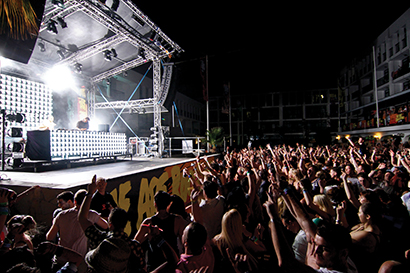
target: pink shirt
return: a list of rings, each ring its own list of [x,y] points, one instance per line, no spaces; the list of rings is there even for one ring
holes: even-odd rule
[[[175,272],[178,273],[187,273],[191,271],[191,270],[198,269],[203,266],[209,266],[208,273],[212,273],[214,269],[214,261],[215,263],[213,252],[208,240],[203,249],[202,253],[199,255],[193,255],[181,254],[180,259],[180,260],[177,265]]]
[[[87,239],[81,226],[77,219],[78,211],[75,207],[73,208],[61,211],[58,215],[54,218],[53,223],[58,228],[60,236],[59,244],[65,247],[71,248],[79,253],[84,256],[88,252]],[[88,220],[94,224],[97,223],[100,218],[99,214],[91,209],[88,214]]]

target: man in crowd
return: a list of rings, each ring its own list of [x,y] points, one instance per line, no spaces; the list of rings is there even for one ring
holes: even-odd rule
[[[80,207],[87,192],[86,190],[78,190],[74,197],[74,207],[61,211],[54,219],[50,229],[46,235],[46,240],[53,241],[59,233],[59,244],[74,250],[79,253],[84,257],[88,250],[87,243],[87,239],[77,219]],[[90,223],[98,225],[101,229],[108,229],[108,224],[104,219],[100,217],[98,213],[92,210],[88,214],[88,220]],[[60,268],[66,261],[57,258],[56,263]]]
[[[96,211],[100,213],[103,218],[107,220],[111,210],[117,207],[117,205],[113,198],[113,197],[110,193],[106,191],[107,182],[105,178],[101,177],[98,177],[96,182],[97,184],[97,190],[92,197],[91,208],[91,209]]]

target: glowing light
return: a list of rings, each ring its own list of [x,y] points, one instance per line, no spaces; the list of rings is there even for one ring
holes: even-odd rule
[[[72,72],[68,67],[63,65],[59,65],[54,67],[49,70],[43,75],[43,79],[48,86],[54,91],[59,91],[68,90],[66,89],[78,90],[77,85],[76,87],[76,82],[72,74]]]
[[[376,133],[373,137],[376,139],[381,139],[382,135],[381,137],[381,133]]]

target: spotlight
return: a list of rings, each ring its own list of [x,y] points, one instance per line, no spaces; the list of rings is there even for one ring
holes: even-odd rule
[[[25,122],[26,118],[24,114],[20,113],[16,113],[12,114],[8,114],[7,113],[6,118],[8,121],[21,123]]]
[[[113,49],[115,48],[111,49],[112,54],[115,59],[117,56],[118,56],[115,49]]]
[[[52,0],[52,4],[56,5],[57,7],[64,8],[64,0]]]
[[[6,161],[7,165],[10,167],[14,168],[18,168],[22,166],[24,162],[23,158],[17,158],[9,157]]]
[[[145,51],[143,48],[140,48],[139,51],[138,56],[145,60],[146,60],[146,56]]]
[[[45,52],[46,51],[45,44],[43,42],[39,42],[38,45],[39,48],[41,52]]]
[[[47,25],[47,31],[50,33],[54,34],[58,34],[58,32],[56,26],[56,22],[54,20],[50,20]]]
[[[67,25],[63,18],[60,17],[58,18],[57,19],[58,22],[62,28],[67,28]]]
[[[119,7],[120,1],[118,0],[113,0],[111,7],[111,8],[113,11],[117,11],[118,7]]]
[[[61,60],[65,59],[65,56],[62,50],[61,49],[56,52],[60,59]]]
[[[7,130],[7,135],[10,137],[23,137],[23,129],[21,128],[12,127]]]
[[[82,72],[82,64],[78,63],[74,64],[74,72],[78,74],[81,74]]]
[[[7,149],[12,152],[24,152],[24,144],[20,142],[13,142],[8,144]]]
[[[109,50],[105,50],[104,52],[103,50],[104,59],[107,61],[112,61],[112,52]]]

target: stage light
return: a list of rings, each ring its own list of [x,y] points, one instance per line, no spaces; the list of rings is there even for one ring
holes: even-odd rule
[[[22,128],[12,127],[7,130],[7,135],[10,137],[23,137],[23,130]]]
[[[56,22],[54,20],[50,20],[47,25],[47,31],[50,33],[54,34],[58,34],[58,32],[56,26]]]
[[[107,61],[112,61],[112,52],[109,50],[105,50],[104,52],[103,50],[104,59]]]
[[[70,88],[74,90],[76,90],[76,82],[72,75],[73,74],[72,72],[67,66],[63,65],[57,65],[59,66],[55,66],[47,71],[43,76],[44,81],[51,90],[56,91],[61,91],[66,90]]]
[[[45,52],[46,51],[45,44],[43,42],[39,42],[38,45],[38,46],[40,50],[40,52]]]
[[[146,60],[146,56],[145,51],[143,48],[140,48],[138,54],[138,56],[142,58],[144,60]]]
[[[111,8],[113,11],[117,11],[117,10],[119,6],[120,2],[119,0],[113,0],[112,3]]]
[[[7,114],[6,117],[6,118],[8,121],[21,123],[25,122],[26,119],[24,114],[20,113],[15,113],[11,114]]]
[[[52,4],[58,7],[63,8],[64,8],[64,0],[52,0]]]
[[[24,144],[19,142],[13,142],[8,144],[7,149],[11,152],[24,152]]]
[[[111,51],[114,58],[116,58],[118,56],[116,51],[113,47],[111,50]]]
[[[65,57],[64,53],[61,49],[56,52],[60,59],[61,60],[65,59]]]
[[[82,64],[78,63],[74,64],[74,72],[78,74],[81,74],[82,72]]]
[[[67,25],[63,18],[59,17],[60,18],[57,18],[58,23],[60,24],[61,28],[67,28]]]
[[[23,164],[23,159],[21,158],[17,158],[9,157],[6,161],[7,165],[13,168],[17,168],[22,166]]]

